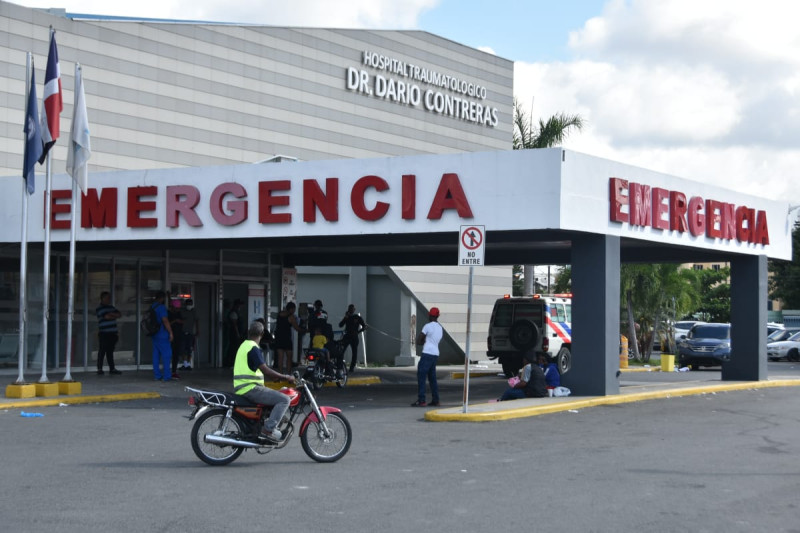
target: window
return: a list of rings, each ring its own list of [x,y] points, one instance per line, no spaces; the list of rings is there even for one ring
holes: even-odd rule
[[[699,264],[694,264],[693,267],[694,270],[703,270],[703,265]]]
[[[531,321],[536,324],[541,324],[543,317],[543,306],[536,303],[529,304],[517,304],[515,311],[515,320],[526,319]]]
[[[495,314],[494,318],[493,323],[495,327],[510,327],[512,322],[513,314],[513,305],[498,305],[495,310]]]
[[[719,264],[713,264],[712,266],[712,270],[717,271],[719,271],[721,267]]]

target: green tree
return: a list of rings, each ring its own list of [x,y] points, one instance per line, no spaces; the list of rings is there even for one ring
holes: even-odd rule
[[[555,277],[554,284],[551,290],[554,294],[571,293],[571,266],[567,265],[561,265]]]
[[[522,265],[513,265],[512,270],[512,296],[522,296],[523,294]]]
[[[730,322],[730,267],[724,267],[717,270],[709,269],[693,270],[695,278],[695,290],[700,299],[693,313],[703,320],[709,322]]]
[[[625,334],[630,339],[636,339],[635,343],[630,343],[636,358],[646,362],[650,361],[654,339],[658,335],[668,351],[674,351],[674,340],[669,327],[663,325],[678,316],[682,316],[696,305],[696,277],[690,270],[682,269],[676,264],[622,264],[620,278],[621,301],[624,305],[626,321]]]
[[[770,298],[775,299],[779,299],[783,302],[783,307],[789,309],[800,309],[800,219],[795,224],[792,234],[793,248],[793,252],[792,261],[769,260],[769,270],[771,274],[769,281]]]
[[[580,131],[584,125],[584,119],[579,115],[571,115],[560,113],[552,116],[545,121],[539,118],[538,125],[534,124],[532,114],[526,115],[519,101],[514,97],[513,104],[513,136],[512,143],[513,149],[530,149],[554,147],[562,143],[573,129]],[[523,291],[526,296],[534,293],[534,265],[525,265],[523,276]]]

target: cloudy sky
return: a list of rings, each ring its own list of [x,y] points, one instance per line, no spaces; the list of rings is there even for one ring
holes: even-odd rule
[[[558,2],[539,0],[292,0],[235,0],[139,0],[135,2],[109,2],[105,0],[13,0],[28,7],[62,7],[68,12],[283,25],[424,30],[515,61],[515,95],[536,118],[562,112],[581,114],[588,127],[565,142],[567,148],[791,203],[800,204],[800,32],[797,27],[800,3],[784,0],[569,0]]]

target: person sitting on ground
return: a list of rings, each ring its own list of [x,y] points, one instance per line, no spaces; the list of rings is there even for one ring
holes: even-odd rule
[[[533,363],[536,356],[532,350],[524,354],[523,358],[528,362],[522,370],[519,382],[512,387],[508,388],[498,400],[501,401],[534,397],[544,397],[548,396],[545,380],[544,372],[539,365]]]
[[[540,353],[538,356],[538,363],[544,372],[546,387],[548,390],[554,390],[561,385],[560,380],[560,376],[557,365],[555,363],[546,353]]]

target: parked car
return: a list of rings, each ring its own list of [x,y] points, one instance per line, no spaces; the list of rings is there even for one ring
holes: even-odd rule
[[[683,336],[686,336],[693,325],[705,323],[704,322],[691,320],[692,321],[679,321],[674,324],[674,338],[676,346],[681,342]]]
[[[777,331],[781,331],[785,329],[784,325],[779,323],[768,323],[767,326],[767,336],[771,335]]]
[[[703,366],[711,366],[720,365],[730,360],[731,352],[730,324],[716,323],[703,323],[692,326],[687,335],[683,336],[678,346],[680,366],[686,366],[691,365],[693,369]]]
[[[789,328],[781,329],[773,332],[767,336],[767,344],[771,343],[776,342],[787,340],[791,337],[796,333],[800,332],[800,327],[791,327]]]
[[[506,377],[512,377],[524,366],[523,353],[529,350],[547,354],[554,359],[561,374],[568,372],[571,367],[571,295],[565,294],[555,295],[535,295],[531,297],[506,297],[496,300],[491,316],[487,340],[487,356],[491,359],[499,359]]]
[[[769,360],[777,361],[785,358],[790,361],[800,361],[800,331],[797,331],[787,339],[768,343],[767,348],[767,355]]]

